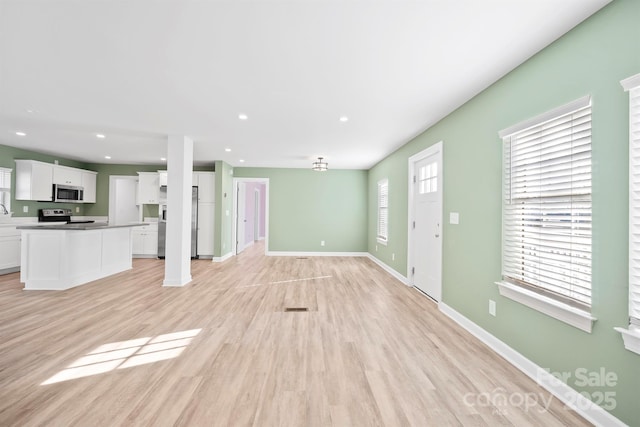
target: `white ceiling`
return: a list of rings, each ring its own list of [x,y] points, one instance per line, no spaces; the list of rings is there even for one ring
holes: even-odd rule
[[[607,4],[610,0],[429,0],[417,1],[283,0],[207,1],[179,0],[0,0],[0,143],[89,162],[126,164],[159,164],[166,153],[166,134],[186,135],[194,139],[194,158],[199,164],[221,159],[235,166],[308,168],[316,156],[326,156],[331,168],[367,169]],[[248,115],[248,120],[238,120],[240,112]],[[96,139],[95,133],[106,134],[106,139]]]

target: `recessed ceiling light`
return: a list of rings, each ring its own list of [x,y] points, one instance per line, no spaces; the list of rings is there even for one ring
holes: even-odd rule
[[[30,109],[25,110],[29,113],[34,113],[34,110]]]
[[[244,159],[240,159],[239,162],[243,163],[246,161]]]
[[[229,148],[225,148],[225,152],[230,152],[233,151]]]
[[[100,133],[96,134],[96,137],[102,139],[106,138],[105,137],[105,135],[103,134],[98,134]]]
[[[247,120],[248,118],[248,116],[246,114],[240,113],[238,116],[239,119],[242,120]]]
[[[26,136],[26,133],[25,133],[21,131],[17,131],[14,133],[18,136],[22,136],[20,137]]]
[[[350,119],[349,118],[345,116],[342,116],[338,119],[342,122],[346,122]]]
[[[163,157],[159,159],[162,161],[166,161],[166,158]]]
[[[107,155],[105,155],[105,159],[111,159],[111,156]]]

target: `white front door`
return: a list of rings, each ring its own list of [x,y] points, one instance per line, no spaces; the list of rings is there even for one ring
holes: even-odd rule
[[[441,142],[430,149],[425,150],[424,156],[413,160],[413,167],[409,170],[414,173],[411,179],[411,186],[413,206],[410,227],[410,243],[411,251],[409,276],[413,278],[412,284],[437,302],[441,300],[442,242],[442,158]]]

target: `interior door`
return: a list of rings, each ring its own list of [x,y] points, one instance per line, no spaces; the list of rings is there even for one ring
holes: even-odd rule
[[[441,161],[440,151],[414,162],[412,236],[413,285],[438,302],[441,298],[442,236],[442,194]]]

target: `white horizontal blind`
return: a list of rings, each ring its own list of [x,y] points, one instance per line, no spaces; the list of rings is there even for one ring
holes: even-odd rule
[[[557,116],[503,137],[504,153],[503,234],[502,274],[504,280],[541,290],[544,294],[584,307],[591,306],[591,239],[592,235],[591,198],[591,108],[590,103],[570,112],[565,112]]]
[[[11,178],[12,169],[4,168],[0,167],[0,206],[0,216],[6,211],[10,211]]]
[[[630,152],[629,157],[630,161],[629,170],[630,177],[629,206],[630,211],[629,216],[629,292],[629,307],[630,323],[640,328],[640,85],[634,88],[629,90],[630,102],[630,137],[629,146]]]
[[[385,179],[378,182],[378,217],[377,236],[379,240],[387,241],[388,237],[388,180]]]
[[[12,169],[4,168],[0,167],[0,190],[3,190],[10,191],[11,185],[11,175]]]

